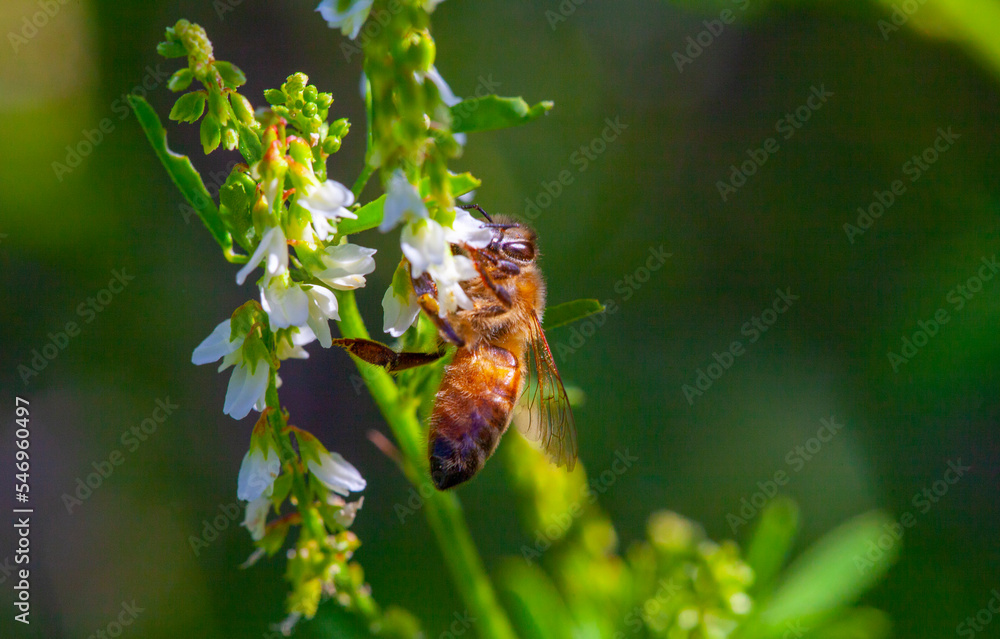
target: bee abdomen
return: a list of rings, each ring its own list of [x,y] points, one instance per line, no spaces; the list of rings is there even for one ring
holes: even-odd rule
[[[492,345],[484,345],[471,350],[460,350],[445,373],[430,421],[429,450],[432,477],[437,487],[443,490],[468,480],[477,473],[492,454],[509,424],[513,408],[520,390],[521,376],[517,359],[508,350]]]

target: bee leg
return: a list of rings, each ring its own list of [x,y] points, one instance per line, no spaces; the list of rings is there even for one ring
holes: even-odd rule
[[[510,292],[504,287],[496,283],[484,268],[481,260],[487,257],[487,254],[474,249],[468,249],[474,258],[473,263],[484,284],[490,289],[505,308],[510,309],[513,303]],[[520,268],[515,263],[505,260],[490,259],[500,270],[511,275],[516,275],[520,273]]]
[[[332,344],[343,348],[356,357],[370,364],[385,368],[388,372],[392,373],[431,363],[440,358],[444,353],[443,351],[432,353],[410,352],[397,352],[382,343],[371,340],[352,338],[332,339]]]
[[[449,323],[439,315],[440,309],[436,299],[436,286],[428,274],[426,272],[418,278],[410,278],[417,297],[418,303],[446,339],[459,347],[463,347],[466,343],[457,334]]]

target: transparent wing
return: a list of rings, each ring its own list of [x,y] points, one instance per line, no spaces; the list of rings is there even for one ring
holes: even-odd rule
[[[573,471],[577,455],[577,443],[574,419],[567,395],[539,320],[534,315],[531,327],[530,351],[531,357],[528,366],[529,378],[526,385],[525,396],[529,419],[517,421],[520,432],[529,439],[539,443],[554,463]]]

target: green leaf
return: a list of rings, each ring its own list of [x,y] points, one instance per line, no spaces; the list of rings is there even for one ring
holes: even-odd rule
[[[554,103],[550,101],[541,102],[530,107],[521,97],[501,97],[494,95],[467,99],[451,107],[452,123],[452,132],[464,132],[485,131],[506,128],[524,124],[536,119],[554,107]]]
[[[203,146],[204,153],[208,155],[217,148],[221,142],[221,127],[217,119],[210,113],[201,121],[200,134],[200,139]]]
[[[234,89],[245,84],[246,80],[244,72],[236,66],[228,62],[222,61],[215,61],[214,66],[222,78],[227,88]]]
[[[902,532],[902,526],[881,512],[875,511],[858,516],[827,534],[801,555],[788,570],[760,617],[763,622],[773,628],[798,619],[826,614],[853,601],[872,586],[886,571],[898,555],[900,543],[891,533],[895,524]],[[887,550],[882,547],[886,538],[890,541]]]
[[[186,67],[178,70],[173,74],[168,82],[168,88],[173,92],[183,91],[189,87],[194,77],[193,71],[190,68]]]
[[[548,330],[569,324],[605,310],[604,306],[596,299],[580,299],[553,306],[546,309],[543,322],[543,329]]]
[[[527,639],[569,639],[577,634],[573,632],[575,625],[563,599],[550,579],[540,568],[520,560],[510,559],[502,566],[498,576],[498,587],[501,596],[505,601],[518,636]]]
[[[258,135],[248,126],[241,122],[237,122],[236,124],[239,135],[239,151],[250,166],[260,160],[263,154],[262,146]]]
[[[337,230],[339,235],[348,235],[357,233],[377,227],[381,224],[384,212],[385,194],[355,211],[357,219],[345,219],[338,222]],[[469,192],[481,185],[481,181],[467,172],[449,176],[452,193],[456,196]],[[429,180],[423,179],[418,189],[424,198],[429,191]]]
[[[154,151],[172,179],[186,199],[199,215],[212,236],[227,253],[231,251],[232,240],[221,219],[218,211],[200,176],[191,163],[188,157],[172,152],[167,145],[166,133],[158,116],[146,100],[134,95],[129,95],[128,100]]]
[[[799,509],[791,499],[779,496],[769,503],[762,513],[746,554],[746,560],[755,573],[754,589],[756,593],[766,592],[783,566],[797,534],[799,525]]]
[[[206,104],[206,96],[204,92],[199,91],[195,91],[183,95],[176,101],[169,115],[169,118],[176,121],[194,123],[201,117],[204,112]]]
[[[186,50],[181,42],[176,40],[172,41],[166,41],[160,42],[157,46],[157,52],[162,56],[166,58],[177,58],[186,56],[187,54]]]
[[[267,89],[264,93],[265,100],[271,105],[274,106],[283,105],[285,101],[285,95],[280,89]]]

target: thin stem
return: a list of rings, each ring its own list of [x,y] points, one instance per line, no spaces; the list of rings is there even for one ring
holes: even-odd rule
[[[357,200],[360,196],[361,192],[376,169],[366,162],[361,174],[352,187],[351,190]]]
[[[471,615],[477,619],[481,637],[497,639],[514,639],[515,635],[490,583],[463,516],[459,502],[454,493],[438,491],[430,485],[421,425],[416,415],[416,402],[402,397],[392,377],[385,371],[356,360],[363,378],[384,417],[395,435],[408,466],[412,470],[408,477],[422,495],[429,494],[425,502],[427,517],[457,588]],[[369,338],[352,291],[338,292],[341,334],[347,338]]]

